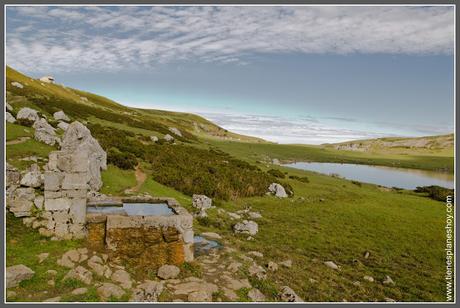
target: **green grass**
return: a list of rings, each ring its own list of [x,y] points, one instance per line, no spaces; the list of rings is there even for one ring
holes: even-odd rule
[[[248,160],[252,162],[261,161],[266,161],[275,158],[287,161],[300,161],[333,162],[364,164],[430,170],[444,170],[453,173],[454,161],[452,152],[450,155],[442,151],[434,153],[427,153],[414,150],[404,154],[399,154],[380,152],[374,152],[370,153],[351,151],[344,151],[332,149],[320,146],[304,145],[293,145],[261,143],[234,142],[226,141],[204,140],[209,146],[218,148],[237,157]],[[202,147],[205,145],[196,145]]]
[[[112,165],[108,165],[107,170],[103,171],[101,177],[103,182],[103,186],[101,190],[102,193],[107,194],[114,195],[118,195],[123,194],[123,191],[136,185],[136,180],[135,175],[133,170],[123,170],[116,167]]]
[[[9,145],[6,146],[6,153],[7,161],[17,168],[22,169],[30,165],[30,162],[22,161],[19,159],[30,156],[35,156],[43,158],[47,158],[50,152],[58,149],[54,146],[50,146],[32,139],[31,139],[22,143]]]
[[[6,140],[9,141],[17,139],[21,137],[33,137],[33,133],[34,129],[30,127],[27,127],[11,123],[6,123]]]
[[[52,241],[42,236],[33,229],[24,227],[21,220],[8,213],[6,217],[6,266],[23,264],[32,269],[35,273],[32,279],[21,282],[19,286],[8,290],[16,291],[17,295],[12,301],[40,301],[57,296],[68,293],[76,287],[80,287],[80,284],[76,285],[71,283],[61,283],[61,280],[68,271],[68,269],[61,267],[56,264],[57,259],[62,256],[65,251],[83,246],[82,241]],[[46,283],[52,277],[45,272],[50,269],[53,269],[57,271],[55,288],[50,286]],[[37,255],[46,252],[50,254],[48,258],[39,265]]]

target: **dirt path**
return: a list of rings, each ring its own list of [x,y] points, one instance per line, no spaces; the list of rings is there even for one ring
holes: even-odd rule
[[[140,167],[140,165],[137,165],[135,171],[135,175],[137,184],[133,187],[129,189],[131,193],[132,192],[138,192],[140,188],[147,178],[147,176],[142,170]]]
[[[30,139],[30,137],[20,137],[17,139],[11,140],[6,142],[6,145],[11,145],[23,143]]]

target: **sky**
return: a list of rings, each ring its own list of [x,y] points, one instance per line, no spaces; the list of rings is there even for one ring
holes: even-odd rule
[[[390,136],[420,136],[452,133],[454,128],[454,8],[450,6],[120,6],[9,6],[6,10],[6,63],[15,69],[35,77],[52,74],[58,83],[99,94],[128,106],[189,112],[199,114],[228,130],[281,143],[297,143],[318,144]]]

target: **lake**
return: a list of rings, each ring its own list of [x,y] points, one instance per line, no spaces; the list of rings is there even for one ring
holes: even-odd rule
[[[454,188],[454,177],[452,174],[414,169],[388,167],[382,166],[377,166],[354,164],[326,163],[310,162],[295,162],[297,163],[284,164],[283,166],[304,170],[313,171],[325,174],[337,174],[347,179],[366,183],[370,183],[388,187],[396,187],[413,190],[418,186],[425,186],[436,185],[448,188]]]

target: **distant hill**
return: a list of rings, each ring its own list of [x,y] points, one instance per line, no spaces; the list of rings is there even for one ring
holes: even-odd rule
[[[66,113],[72,116],[89,120],[93,123],[98,123],[104,126],[109,126],[146,135],[155,135],[160,138],[166,134],[170,133],[169,127],[177,128],[184,133],[184,139],[193,139],[197,137],[232,141],[266,142],[261,139],[233,133],[195,114],[148,109],[132,108],[118,103],[102,96],[68,87],[58,83],[47,83],[27,76],[7,66],[6,71],[6,93],[8,102],[18,107],[28,106],[38,110],[46,115],[50,115],[54,112],[64,109]],[[15,86],[11,82],[18,82],[23,85],[23,89]]]
[[[361,140],[352,141],[333,144],[326,144],[322,146],[339,150],[366,152],[397,151],[434,151],[438,152],[449,151],[453,151],[454,143],[454,134],[448,134],[446,135],[430,136],[409,138],[407,137],[395,137]]]

